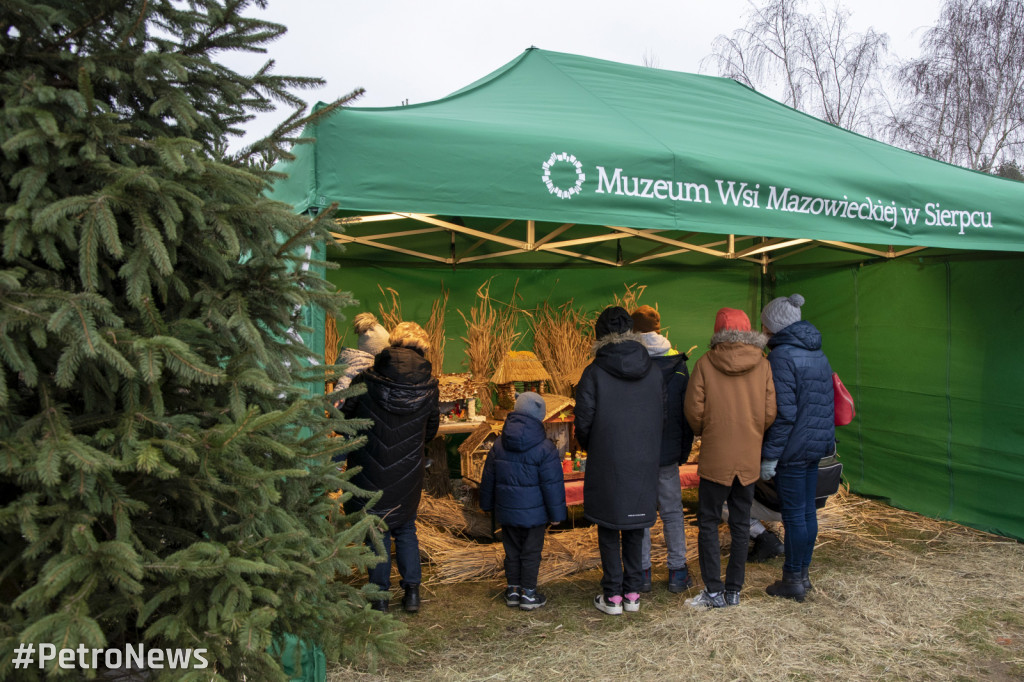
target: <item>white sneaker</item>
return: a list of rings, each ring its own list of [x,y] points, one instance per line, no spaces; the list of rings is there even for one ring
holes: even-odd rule
[[[624,597],[622,605],[625,612],[637,612],[640,608],[640,595],[637,593],[627,593]]]
[[[618,601],[611,601],[617,598],[613,597],[606,601],[602,594],[600,594],[594,598],[594,604],[597,609],[602,612],[609,615],[621,615],[623,608],[621,604],[621,597],[617,597]]]

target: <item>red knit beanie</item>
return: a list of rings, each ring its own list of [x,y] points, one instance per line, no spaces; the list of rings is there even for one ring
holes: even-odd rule
[[[633,331],[641,333],[652,332],[660,332],[660,315],[654,308],[648,305],[642,305],[632,312],[631,316],[633,321]]]
[[[722,308],[717,312],[715,321],[714,332],[717,333],[724,330],[752,331],[751,325],[747,314],[741,310],[730,308]]]

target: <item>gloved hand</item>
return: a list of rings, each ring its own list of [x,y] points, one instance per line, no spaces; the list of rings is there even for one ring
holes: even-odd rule
[[[762,460],[760,467],[761,472],[760,476],[761,480],[768,481],[774,477],[778,461],[777,459],[773,460]]]

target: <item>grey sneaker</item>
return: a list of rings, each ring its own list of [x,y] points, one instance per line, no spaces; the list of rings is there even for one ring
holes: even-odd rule
[[[520,606],[520,587],[516,585],[507,585],[505,592],[505,602],[508,607],[517,608]]]
[[[706,589],[695,597],[686,600],[685,604],[693,608],[703,609],[718,608],[723,608],[727,606],[726,600],[724,594],[720,592],[714,595],[709,594]]]
[[[740,591],[726,590],[724,594],[725,601],[727,606],[738,606],[740,602]]]

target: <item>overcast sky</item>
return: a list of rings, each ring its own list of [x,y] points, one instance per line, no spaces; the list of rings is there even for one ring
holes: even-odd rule
[[[300,94],[309,103],[332,100],[361,86],[367,92],[354,106],[383,107],[437,100],[507,63],[530,46],[639,65],[646,60],[661,69],[711,74],[700,62],[711,53],[714,38],[743,26],[748,0],[519,0],[512,2],[489,0],[269,0],[269,9],[250,13],[287,26],[289,33],[272,45],[267,56],[223,56],[223,60],[243,72],[255,71],[267,57],[276,60],[276,73],[321,77],[328,83],[325,88]],[[940,0],[846,0],[843,5],[852,12],[851,27],[859,32],[871,27],[890,36],[890,52],[900,58],[917,57],[922,31],[936,23],[941,5]],[[282,111],[253,122],[246,141],[266,133],[286,115]],[[817,0],[809,0],[805,7],[821,7]]]

